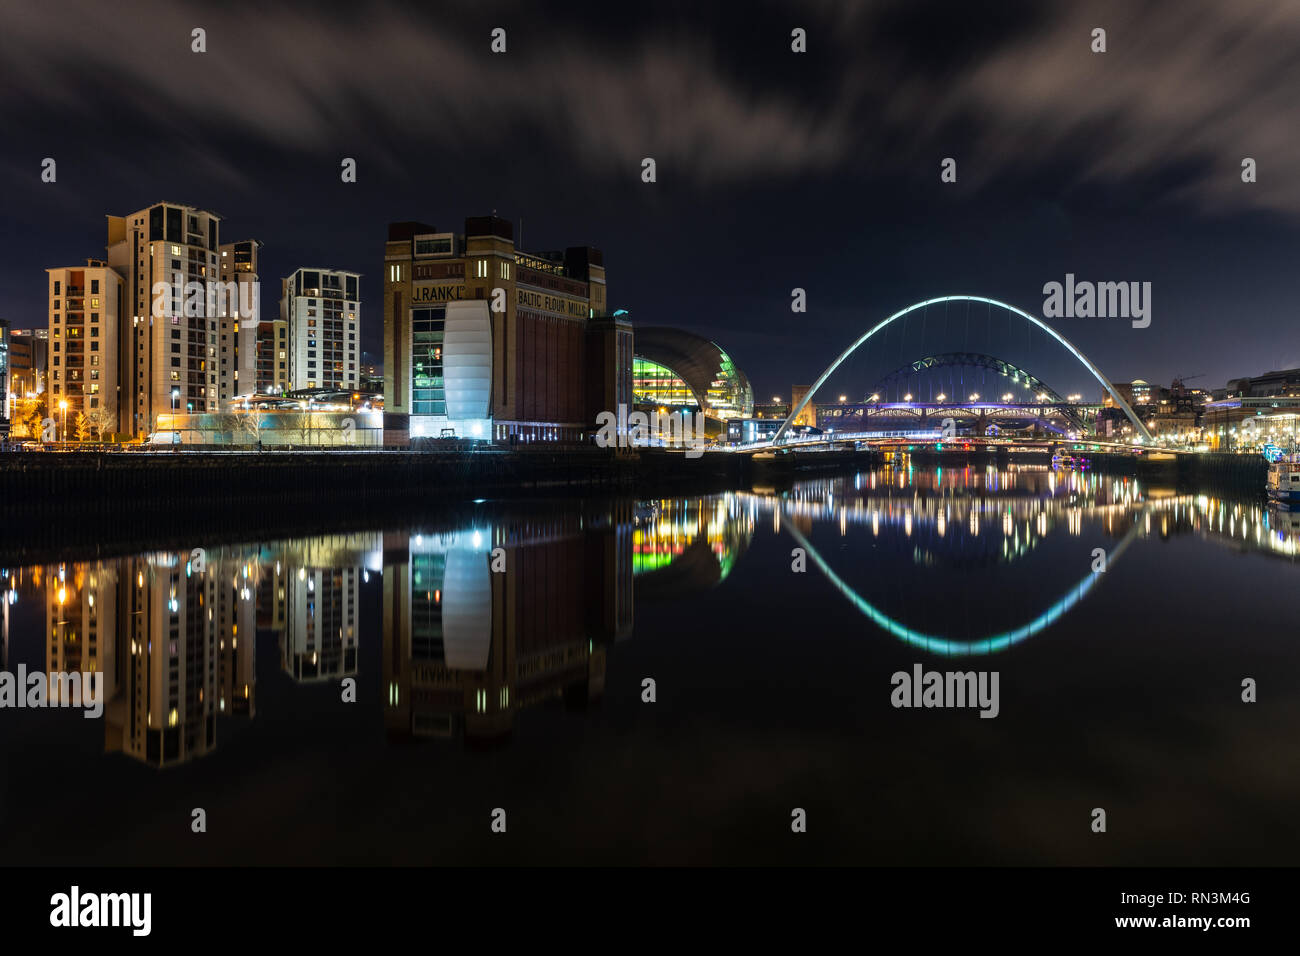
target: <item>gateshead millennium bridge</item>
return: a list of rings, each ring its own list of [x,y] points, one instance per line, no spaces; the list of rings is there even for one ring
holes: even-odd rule
[[[1038,426],[1059,436],[1078,437],[1090,431],[1100,405],[1078,402],[1078,396],[1062,397],[1030,372],[985,353],[964,351],[930,354],[886,374],[864,403],[838,403],[836,413],[844,423],[835,429],[834,440],[906,432],[927,433],[946,419],[966,424],[975,435],[995,434],[1000,427],[1019,428]],[[1145,424],[1093,362],[1046,322],[1012,305],[981,296],[959,295],[930,299],[911,305],[878,322],[852,342],[822,373],[770,439],[769,445],[787,444],[797,439],[790,429],[830,377],[863,346],[888,327],[915,317],[925,318],[932,307],[948,307],[954,303],[984,305],[991,317],[995,308],[1042,331],[1069,353],[1103,388],[1118,409],[1128,418],[1141,444],[1153,444],[1153,439]],[[930,370],[975,368],[1007,381],[1001,394],[983,396],[977,392],[948,395],[942,392],[923,402],[909,392],[890,401],[889,391],[917,374]]]

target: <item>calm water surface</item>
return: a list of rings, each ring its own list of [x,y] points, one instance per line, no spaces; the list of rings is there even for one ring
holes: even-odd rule
[[[0,862],[62,864],[660,862],[1294,864],[1300,856],[1293,811],[1300,797],[1298,640],[1300,516],[1252,502],[1145,487],[1136,481],[1067,471],[892,468],[798,485],[667,501],[479,502],[422,525],[230,545],[195,540],[191,549],[4,569],[4,670],[101,671],[108,703],[97,721],[73,709],[0,709]],[[974,709],[894,709],[891,674],[923,668],[999,672],[999,716],[982,720]],[[792,809],[807,811],[808,833],[791,834]],[[1258,680],[1258,703],[1241,702],[1245,677]],[[191,833],[192,809],[206,810],[208,833]],[[1107,833],[1090,832],[1095,807],[1107,810]],[[506,810],[507,833],[490,832],[493,809]]]

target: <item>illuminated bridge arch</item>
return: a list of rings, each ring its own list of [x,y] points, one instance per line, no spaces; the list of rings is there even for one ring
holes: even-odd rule
[[[1153,441],[1150,432],[1110,382],[1087,357],[1054,329],[1040,319],[1012,305],[985,297],[966,295],[956,295],[935,298],[913,304],[880,321],[857,339],[819,376],[802,400],[792,409],[790,414],[773,436],[772,444],[779,443],[791,425],[809,403],[818,390],[840,365],[860,347],[884,328],[916,311],[939,303],[960,302],[981,303],[997,307],[1020,317],[1044,331],[1069,351],[1107,391],[1117,405],[1126,415],[1144,441],[1149,443]]]
[[[963,352],[949,352],[925,357],[898,368],[883,377],[871,391],[875,393],[883,393],[884,387],[896,380],[933,369],[952,367],[965,367],[991,370],[1010,379],[1014,384],[1022,384],[1035,395],[1044,394],[1048,403],[1064,403],[1065,399],[1035,376],[1001,359],[983,353]]]
[[[870,393],[885,395],[890,384],[930,370],[954,367],[982,369],[992,371],[1007,378],[1011,384],[1020,386],[1036,398],[1041,395],[1043,404],[1066,405],[1067,400],[1044,382],[1030,373],[1002,359],[982,353],[961,351],[943,353],[924,357],[900,367],[883,377],[871,388]],[[1081,415],[1071,411],[1062,413],[1072,424],[1082,429],[1087,426]]]

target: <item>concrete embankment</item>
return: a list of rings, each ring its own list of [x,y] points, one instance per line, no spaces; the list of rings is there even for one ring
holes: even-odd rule
[[[1255,455],[1150,453],[1139,456],[1089,452],[1084,454],[1092,468],[1099,473],[1135,477],[1146,485],[1170,487],[1181,491],[1238,495],[1249,498],[1264,496],[1268,465],[1262,457]]]
[[[151,544],[207,531],[265,535],[415,521],[451,503],[505,497],[653,497],[714,492],[772,482],[774,475],[792,480],[799,471],[869,467],[878,459],[872,452],[787,453],[774,470],[757,466],[748,455],[713,453],[690,459],[678,452],[650,450],[631,455],[586,447],[540,450],[218,452],[28,452],[0,454],[0,559],[11,558],[33,546],[59,543],[84,546],[110,541]]]

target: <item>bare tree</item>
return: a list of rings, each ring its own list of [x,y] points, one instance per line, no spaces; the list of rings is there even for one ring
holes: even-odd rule
[[[85,411],[84,416],[94,436],[100,440],[105,440],[105,435],[110,433],[115,424],[115,417],[105,407],[96,407]]]
[[[256,405],[242,409],[236,412],[239,430],[244,434],[248,435],[252,443],[261,446],[263,435],[266,425],[264,417],[264,410]]]

